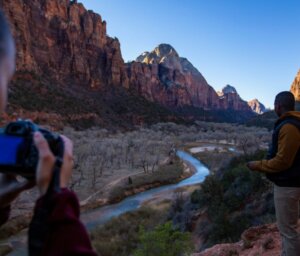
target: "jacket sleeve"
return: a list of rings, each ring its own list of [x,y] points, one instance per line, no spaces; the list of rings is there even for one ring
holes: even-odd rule
[[[55,194],[51,200],[54,206],[48,218],[47,224],[49,229],[43,250],[43,255],[82,255],[93,256],[98,255],[93,251],[88,233],[79,218],[80,210],[78,200],[74,193],[67,189],[62,189],[61,192]],[[35,212],[40,207],[42,207],[44,198],[43,196],[36,202]]]
[[[278,143],[278,149],[277,153],[275,157],[269,160],[255,161],[257,169],[263,172],[270,173],[274,173],[286,170],[292,166],[293,162],[298,151],[300,146],[300,133],[298,128],[291,124],[286,124],[280,129]]]
[[[10,206],[6,206],[8,207],[2,208],[0,210],[0,226],[1,226],[8,220],[10,212]]]

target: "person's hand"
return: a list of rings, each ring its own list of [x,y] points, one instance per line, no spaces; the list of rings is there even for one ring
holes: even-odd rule
[[[258,166],[256,161],[251,161],[246,164],[246,165],[250,170],[255,171],[259,171]]]
[[[36,183],[41,195],[45,194],[48,188],[52,178],[54,166],[56,159],[50,149],[47,141],[39,131],[34,134],[34,142],[39,152],[39,160],[36,175]],[[67,187],[69,181],[71,177],[73,166],[73,144],[71,140],[64,136],[61,136],[64,142],[64,151],[63,164],[60,173],[60,187],[63,188]]]
[[[0,174],[0,208],[4,208],[10,205],[12,201],[16,199],[19,194],[25,190],[32,188],[35,184],[35,182],[30,180],[26,180],[22,182],[17,181],[16,177],[15,175],[7,174]]]

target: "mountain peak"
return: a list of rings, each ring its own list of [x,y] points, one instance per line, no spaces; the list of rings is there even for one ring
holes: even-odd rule
[[[179,57],[178,53],[176,51],[171,45],[167,44],[161,44],[157,46],[154,50],[154,51],[158,57],[162,57],[160,58],[171,56]]]
[[[148,64],[158,64],[163,62],[167,59],[171,59],[169,58],[175,59],[179,59],[179,56],[177,52],[171,45],[167,44],[159,44],[153,51],[149,52],[147,51],[143,53],[139,56],[137,57],[136,61]]]
[[[232,86],[228,84],[224,87],[223,86],[222,93],[225,94],[233,93],[237,94],[237,92],[235,88],[235,87]]]
[[[249,107],[253,110],[252,111],[258,114],[262,114],[267,111],[266,110],[266,109],[264,105],[257,99],[254,99],[248,102]]]

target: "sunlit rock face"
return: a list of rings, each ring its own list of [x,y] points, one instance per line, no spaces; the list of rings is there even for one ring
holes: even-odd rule
[[[256,99],[254,99],[250,101],[249,100],[248,104],[252,110],[254,112],[258,114],[262,114],[266,112],[266,109],[264,105]]]
[[[185,58],[181,57],[173,47],[167,44],[161,44],[150,52],[145,52],[135,59],[137,60],[127,64],[127,71],[129,79],[129,83],[131,87],[139,91],[139,93],[151,101],[154,101],[170,107],[193,106],[211,110],[219,109],[238,110],[252,112],[247,103],[240,98],[234,87],[227,85],[222,91],[219,96],[215,91],[207,82],[200,72]]]
[[[127,70],[129,79],[129,83],[131,87],[136,89],[145,97],[149,100],[157,102],[170,107],[178,107],[186,105],[205,108],[208,109],[217,109],[220,107],[219,103],[218,96],[212,87],[207,82],[198,70],[185,58],[180,57],[174,48],[167,44],[161,44],[152,51],[143,53],[133,62],[127,64]]]
[[[299,70],[291,86],[291,91],[294,95],[297,101],[300,101],[300,70]]]
[[[221,108],[226,109],[230,109],[244,111],[252,111],[247,102],[241,99],[241,98],[234,87],[230,85],[226,85],[222,90],[223,91],[218,92],[220,103]]]
[[[101,16],[91,11],[87,11],[82,4],[78,4],[77,1],[61,0],[18,0],[14,1],[0,0],[0,6],[4,11],[10,23],[16,41],[17,49],[17,70],[22,71],[29,71],[42,76],[50,76],[63,83],[67,82],[94,88],[99,88],[109,85],[117,85],[128,86],[128,81],[123,60],[121,54],[119,40],[108,37],[106,33],[106,22],[102,20]]]

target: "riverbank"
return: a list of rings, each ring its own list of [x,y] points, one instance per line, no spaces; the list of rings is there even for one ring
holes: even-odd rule
[[[158,170],[150,173],[146,173],[142,172],[131,175],[126,175],[108,184],[102,189],[85,199],[80,200],[81,210],[82,214],[86,213],[92,210],[108,205],[117,203],[128,197],[151,189],[170,184],[175,184],[192,176],[196,171],[195,167],[187,161],[183,162],[177,158],[170,161],[166,160],[164,165],[160,166]],[[5,225],[0,228],[0,238],[3,239],[16,235],[22,230],[27,228],[30,222],[32,215],[32,211],[27,211],[26,213],[12,218]],[[207,159],[204,157],[210,153],[205,151],[197,154],[192,154],[199,159]],[[208,160],[203,162],[208,165],[206,166],[212,167]],[[198,144],[193,144],[193,146],[201,146]],[[170,199],[170,195],[164,196]],[[224,155],[224,152],[219,153]],[[154,202],[152,199],[152,206]]]
[[[123,177],[105,187],[105,191],[102,190],[97,192],[86,200],[80,201],[82,214],[91,210],[101,207],[119,202],[129,196],[146,191],[147,190],[165,185],[177,183],[189,177],[195,173],[195,169],[188,163],[184,163],[177,158],[172,164],[166,164],[162,166],[155,172],[146,174],[144,173],[140,173]],[[12,218],[0,228],[0,239],[4,240],[17,234],[28,227],[33,213],[29,211],[24,215],[20,215]],[[130,177],[132,184],[128,183]]]
[[[146,174],[143,172],[132,175],[127,175],[109,184],[103,189],[90,196],[86,199],[81,201],[81,208],[83,212],[104,206],[117,203],[128,197],[148,190],[154,188],[170,184],[174,184],[190,177],[196,172],[196,168],[190,162],[186,161],[182,162],[177,159],[171,164],[164,164],[155,172]],[[236,146],[228,143],[213,143],[202,141],[204,142],[196,142],[187,144],[184,149],[197,159],[201,159],[201,161],[213,173],[227,166],[234,157],[240,154],[236,149]],[[194,148],[200,149],[198,151],[193,153]]]
[[[92,230],[92,241],[95,248],[98,253],[103,253],[107,256],[119,255],[120,256],[131,255],[133,251],[136,247],[139,241],[140,227],[143,227],[147,230],[152,230],[159,225],[175,218],[173,214],[175,209],[177,209],[178,203],[187,202],[190,195],[195,189],[199,188],[199,183],[201,183],[209,172],[199,161],[188,154],[184,152],[178,152],[179,157],[185,160],[188,167],[196,171],[194,175],[176,184],[164,186],[131,196],[118,204],[103,208],[92,213],[87,220],[83,220],[91,227],[98,227]],[[99,216],[101,216],[101,220],[99,222]]]
[[[184,148],[186,152],[188,152],[197,159],[201,159],[201,161],[213,174],[218,172],[223,169],[228,165],[233,158],[238,156],[242,153],[234,143],[224,140],[222,141],[199,141],[186,144]]]
[[[93,209],[105,206],[106,205],[115,204],[123,200],[128,197],[136,194],[141,193],[150,189],[155,188],[166,185],[173,184],[177,183],[192,176],[196,171],[194,167],[189,163],[176,159],[171,162],[169,162],[159,167],[159,169],[153,172],[149,173],[140,173],[133,175],[128,175],[119,179],[113,183],[109,184],[103,189],[95,193],[87,199],[80,202],[81,206],[82,212],[86,212]]]
[[[114,216],[118,216],[122,214],[121,207],[125,204],[129,204],[124,208],[125,212],[130,211],[128,206],[133,207],[131,206],[137,207],[137,205],[131,202],[139,202],[140,200],[146,200],[151,197],[150,195],[154,193],[159,193],[159,191],[173,191],[177,186],[180,187],[185,182],[191,182],[191,184],[195,184],[194,176],[198,181],[197,175],[202,174],[198,169],[196,174],[194,174],[196,170],[196,166],[192,163],[184,161],[182,172],[185,175],[180,176],[181,181],[176,184],[163,186],[159,188],[152,189],[146,192],[138,193],[137,196],[130,196],[118,204],[105,206],[95,210],[91,211],[93,213],[89,216],[87,216],[88,211],[82,214],[82,220],[88,229],[89,230],[93,229],[98,226],[102,223],[106,223],[106,221],[110,220]],[[16,254],[9,254],[12,255],[23,255],[22,252],[25,252],[26,244],[26,232],[23,230],[21,234],[17,235],[14,241],[14,236],[1,242],[5,242],[4,247],[17,245],[16,250],[17,248]],[[170,202],[164,205],[164,209],[168,206]],[[189,176],[191,178],[185,178]],[[202,165],[199,163],[201,168]],[[140,202],[142,205],[142,201]],[[196,159],[193,160],[197,161]],[[117,208],[120,207],[120,209]],[[101,216],[101,218],[98,217]]]

